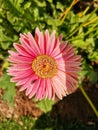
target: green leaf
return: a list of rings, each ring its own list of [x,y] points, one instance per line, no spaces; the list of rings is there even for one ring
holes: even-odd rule
[[[98,73],[93,70],[91,70],[89,74],[90,79],[92,83],[96,83],[98,79]]]
[[[86,48],[86,42],[81,39],[77,40],[72,41],[73,45],[78,48],[79,47],[83,49]]]
[[[52,3],[54,1],[52,0],[46,0],[50,3]]]
[[[3,99],[7,101],[12,108],[14,104],[14,101],[15,91],[14,87],[11,87],[11,88],[7,90],[3,97]]]
[[[90,56],[89,54],[89,59],[93,61],[97,61],[98,59],[98,48],[97,50],[92,52]]]
[[[41,1],[37,0],[35,1],[38,6],[41,7],[45,7],[46,5],[46,1]]]
[[[10,82],[10,76],[9,76],[6,74],[4,74],[0,79],[0,88],[4,89],[5,91],[5,95],[4,93],[3,99],[7,101],[11,107],[12,105],[13,107],[14,102],[15,90],[14,86],[15,88],[15,83]]]
[[[4,50],[8,49],[8,48],[11,43],[12,42],[5,41],[0,43],[2,44],[1,45]]]
[[[64,5],[61,4],[61,2],[57,2],[56,8],[61,10],[62,12],[64,9]]]
[[[44,99],[42,100],[37,102],[37,106],[43,111],[46,113],[51,110],[52,106],[54,103],[54,101],[52,100]]]
[[[31,5],[31,2],[26,2],[24,6],[24,9],[28,9]]]
[[[11,3],[13,2],[9,0],[4,0],[5,7],[9,7],[8,8],[14,15],[19,16],[20,14],[19,10],[17,8],[14,4],[15,3]]]

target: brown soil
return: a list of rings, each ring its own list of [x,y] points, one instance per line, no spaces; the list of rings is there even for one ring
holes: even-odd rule
[[[60,120],[64,121],[73,120],[77,120],[81,122],[90,123],[97,120],[97,118],[93,111],[88,103],[79,89],[76,92],[66,97],[62,100],[57,102],[53,107],[51,114],[53,118],[55,118],[59,117]],[[87,94],[88,95],[95,106],[98,111],[98,84],[95,85],[97,86],[91,86],[91,85],[90,81],[89,83],[87,82],[84,86],[85,90]],[[85,86],[86,85],[88,86]]]
[[[17,119],[21,116],[29,116],[38,117],[43,113],[37,106],[36,108],[36,103],[33,101],[28,99],[28,97],[26,97],[24,92],[21,92],[21,94],[17,88],[16,89],[16,95],[14,103],[14,107],[10,107],[7,102],[2,99],[3,93],[4,95],[4,90],[0,89],[0,113],[1,117],[6,118],[12,118]]]

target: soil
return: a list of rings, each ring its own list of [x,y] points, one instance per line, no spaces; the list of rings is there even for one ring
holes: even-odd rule
[[[9,104],[5,101],[2,99],[3,93],[4,95],[4,90],[2,89],[0,89],[0,116],[3,118],[12,118],[17,119],[22,116],[32,116],[36,118],[43,114],[43,112],[37,107],[35,102],[29,99],[27,98],[29,97],[26,97],[24,92],[21,92],[21,94],[17,88],[16,89],[16,95],[14,101],[14,107],[9,106]]]
[[[76,120],[80,122],[86,123],[90,123],[96,121],[97,119],[97,118],[93,111],[88,103],[79,89],[76,92],[64,98],[63,100],[59,101],[53,106],[51,114],[53,118],[55,118],[59,117],[61,119],[59,120],[65,121]],[[91,83],[87,81],[84,85],[85,86],[83,86],[87,94],[88,95],[98,111],[98,84],[91,86]]]

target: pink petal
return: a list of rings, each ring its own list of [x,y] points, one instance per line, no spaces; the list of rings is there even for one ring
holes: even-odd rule
[[[32,56],[32,58],[21,56],[13,56],[15,57],[10,56],[8,59],[8,61],[15,63],[25,63],[23,64],[28,63],[32,63],[32,62],[34,58]]]
[[[79,62],[74,62],[68,61],[64,62],[66,61],[59,61],[61,60],[57,61],[58,67],[58,69],[63,71],[66,72],[76,72],[80,70],[81,68],[82,67],[78,67],[82,64]]]
[[[15,64],[12,66],[7,68],[15,71],[19,71],[31,69],[31,65],[29,64],[21,64],[23,65],[19,64]]]
[[[46,30],[44,35],[44,39],[45,51],[45,55],[46,53],[46,48],[49,43],[49,34],[48,30]]]
[[[19,52],[19,54],[24,56],[31,57],[31,55],[29,55],[25,49],[25,48],[22,47],[22,45],[15,43],[13,45],[15,49]]]
[[[56,56],[61,55],[62,55],[62,53],[66,48],[67,44],[66,40],[65,42],[61,44],[59,43],[60,44],[56,46],[51,54],[51,56],[55,57],[56,60]],[[61,42],[59,40],[56,42]]]
[[[19,90],[20,92],[23,91],[29,87],[27,84],[24,84]]]
[[[37,56],[37,55],[41,54],[39,47],[31,33],[29,31],[28,36],[30,43],[30,45],[33,50],[35,55]]]
[[[36,79],[36,83],[35,81],[33,85],[32,83],[32,90],[30,94],[29,93],[29,98],[32,98],[37,92],[40,86],[41,80],[42,79],[38,79],[37,81]]]
[[[64,89],[65,95],[68,94],[67,92],[66,79],[67,79],[66,74],[65,72],[58,70],[57,77],[56,77],[58,80],[58,82],[59,80],[62,87],[63,91]]]
[[[29,41],[25,41],[25,39],[21,38],[20,37],[20,41],[22,45],[29,54],[34,57],[36,56],[34,52],[34,51],[29,44]]]
[[[19,86],[17,85],[22,85],[27,83],[32,84],[32,82],[33,82],[38,79],[38,76],[33,74],[34,75],[30,75],[25,78],[17,79],[15,80],[17,80],[17,84],[15,85]]]
[[[63,50],[60,50],[60,54],[56,55],[55,54],[55,59],[62,59],[62,57],[65,61],[66,59],[64,58],[68,58],[66,57],[70,55],[73,56],[74,54],[74,49],[72,49],[72,46],[67,44],[67,43],[63,45],[62,43],[63,47],[62,45],[61,48]],[[71,51],[71,54],[67,55],[67,54]],[[59,49],[60,49],[60,48],[59,47]]]
[[[54,91],[56,94],[58,98],[62,99],[62,97],[66,95],[66,93],[62,86],[63,86],[63,85],[59,79],[58,76],[56,76],[52,78],[52,86],[54,90]]]
[[[76,90],[76,85],[75,85],[68,80],[66,82],[67,90],[68,94],[70,94]]]
[[[52,85],[50,80],[52,79],[46,79],[46,83],[47,87],[46,90],[46,94],[49,99],[52,99],[53,97],[53,92],[54,94],[53,90]]]
[[[10,70],[9,75],[15,76],[16,77],[11,79],[15,79],[25,78],[30,75],[33,75],[34,73],[31,69],[30,70],[26,71],[28,70],[24,71],[20,72],[22,71],[16,72],[18,71],[14,72],[16,71],[11,71]],[[15,80],[11,80],[13,81]]]
[[[31,92],[33,87],[30,83],[28,88],[27,86],[26,92],[26,96],[28,96]]]
[[[44,40],[44,36],[42,32],[40,32],[39,28],[36,28],[35,33],[35,38],[37,43],[38,43],[41,53],[41,54],[45,54],[45,52],[46,44]]]
[[[40,87],[39,88],[36,94],[36,98],[37,100],[42,99],[43,99],[43,98],[45,95],[46,94],[45,91],[46,84],[45,79],[41,79]]]
[[[18,79],[16,85],[16,86],[23,85],[27,83],[28,79],[29,78],[24,78],[18,81]]]
[[[46,42],[48,42],[46,48],[46,54],[51,54],[55,46],[55,39],[56,41],[55,34],[56,32],[54,30],[53,32],[49,38],[49,41]]]
[[[8,53],[12,56],[18,56],[19,54],[19,53],[9,50],[8,49]]]
[[[43,85],[41,93],[42,94],[42,98],[40,99],[44,99],[46,95],[46,80],[48,79],[43,79],[43,81],[41,81],[42,87]]]
[[[61,33],[58,37],[59,41],[61,42],[63,37],[63,35]],[[63,43],[59,43],[61,44]]]
[[[33,80],[34,83],[33,84],[36,82],[38,78],[36,75],[32,75],[30,78],[29,76],[27,82],[23,85],[21,86],[20,91],[22,91],[28,88],[32,85],[31,83]],[[33,87],[32,88],[33,90]]]

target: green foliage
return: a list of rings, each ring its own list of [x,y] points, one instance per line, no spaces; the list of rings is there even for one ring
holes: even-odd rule
[[[4,122],[0,122],[0,130],[26,130],[24,129],[32,130],[32,126],[34,125],[35,121],[35,119],[31,117],[24,117],[20,118],[20,119],[16,121],[11,119],[3,121]]]
[[[52,106],[54,103],[54,101],[52,100],[44,99],[42,100],[37,102],[37,106],[41,108],[40,109],[46,113],[50,111],[52,107]]]
[[[57,24],[58,25],[60,20],[58,20],[58,16],[62,10],[63,12],[64,10],[64,6],[62,3],[58,2],[55,4],[51,3],[53,2],[51,1],[46,0],[48,1],[37,0],[31,1],[32,0],[27,1],[23,0],[1,0],[0,3],[1,6],[0,11],[0,41],[1,47],[4,49],[9,49],[10,45],[12,45],[13,42],[17,42],[20,33],[29,32],[27,31],[33,32],[35,28],[35,27],[39,26],[41,29],[50,28],[52,29],[53,28],[57,28]],[[56,10],[57,9],[60,11],[56,12]]]
[[[4,100],[8,101],[9,105],[12,106],[14,105],[14,101],[15,91],[14,86],[15,88],[15,83],[10,82],[10,77],[6,74],[5,73],[2,77],[1,79],[0,77],[0,88],[2,88],[6,91],[3,97]]]
[[[77,121],[66,121],[64,122],[59,119],[59,117],[55,119],[51,118],[51,117],[48,112],[47,114],[45,114],[40,117],[37,120],[32,117],[23,117],[16,121],[11,119],[3,121],[4,122],[0,122],[0,130],[73,130],[71,129],[76,130],[97,130],[98,126],[98,121],[97,121],[93,124],[88,125],[86,124],[81,123]]]

